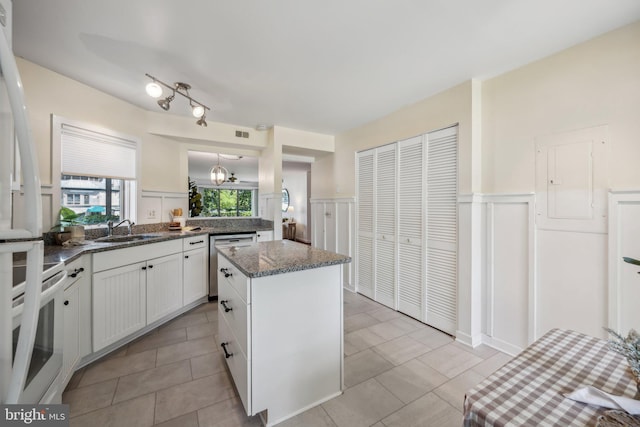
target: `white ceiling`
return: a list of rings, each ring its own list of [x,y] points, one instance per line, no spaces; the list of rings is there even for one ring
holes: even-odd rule
[[[183,0],[19,0],[14,2],[14,50],[19,56],[149,110],[161,111],[144,90],[147,72],[168,83],[183,81],[192,84],[191,96],[213,108],[207,120],[254,127],[257,122],[331,134],[354,128],[468,79],[490,77],[525,64],[640,19],[640,1],[636,0],[283,0]],[[189,115],[186,100],[175,99],[168,114]]]

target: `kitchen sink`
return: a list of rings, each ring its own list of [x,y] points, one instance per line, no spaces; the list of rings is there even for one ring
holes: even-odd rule
[[[144,240],[155,239],[163,236],[160,234],[135,234],[133,235],[121,235],[107,236],[95,239],[96,242],[111,243],[123,243]]]

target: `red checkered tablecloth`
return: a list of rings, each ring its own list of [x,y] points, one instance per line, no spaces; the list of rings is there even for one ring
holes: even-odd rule
[[[531,345],[513,359],[466,394],[464,405],[464,426],[595,426],[598,416],[604,413],[606,409],[569,400],[564,395],[584,386],[591,385],[609,393],[634,398],[637,388],[629,367],[624,357],[607,348],[607,341],[572,331],[553,329]]]

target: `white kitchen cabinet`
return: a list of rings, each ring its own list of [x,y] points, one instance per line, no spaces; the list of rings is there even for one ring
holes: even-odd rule
[[[343,386],[342,371],[342,307],[341,264],[249,279],[223,256],[219,255],[219,295],[218,320],[220,345],[247,415],[253,415],[266,411],[265,425],[271,426],[340,394]]]
[[[97,351],[146,326],[146,265],[146,261],[104,271],[93,273],[93,350]]]
[[[63,347],[63,363],[61,375],[62,387],[64,387],[68,382],[75,366],[79,359],[79,286],[75,283],[64,290],[64,324]]]
[[[206,236],[198,236],[184,239],[183,244],[183,290],[182,299],[185,306],[207,295],[208,271],[208,258],[209,254]]]
[[[63,364],[60,376],[60,386],[63,390],[68,383],[76,367],[82,358],[91,352],[91,304],[90,297],[91,293],[90,272],[90,255],[85,255],[65,266],[68,276],[63,295],[63,322],[64,326],[63,339]]]
[[[61,374],[61,387],[64,388],[70,379],[78,362],[82,355],[80,335],[81,327],[86,327],[86,321],[80,315],[84,312],[81,310],[82,302],[81,293],[87,292],[85,288],[89,287],[89,277],[84,266],[84,259],[81,258],[74,261],[65,267],[68,277],[68,282],[64,289],[63,300],[63,313],[64,323],[63,346],[63,364]]]
[[[168,241],[97,253],[93,254],[93,293],[92,297],[93,317],[93,352],[98,351],[122,339],[161,318],[182,307],[182,241],[178,239]]]
[[[183,276],[182,271],[183,263],[181,254],[174,254],[163,257],[149,260],[143,268],[146,272],[146,324],[150,324],[179,309],[183,306]]]
[[[258,231],[256,234],[257,242],[272,241],[274,238],[274,234],[273,230],[269,230],[265,231]]]

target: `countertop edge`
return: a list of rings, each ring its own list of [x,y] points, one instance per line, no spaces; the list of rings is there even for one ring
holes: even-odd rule
[[[301,271],[335,265],[346,264],[351,262],[352,258],[345,255],[334,253],[338,258],[330,260],[316,262],[312,262],[283,267],[275,267],[269,270],[255,271],[248,271],[243,265],[227,255],[224,251],[218,249],[218,254],[223,256],[233,265],[240,270],[243,274],[249,278],[257,278],[264,277],[292,272]],[[266,244],[270,242],[262,242]]]

